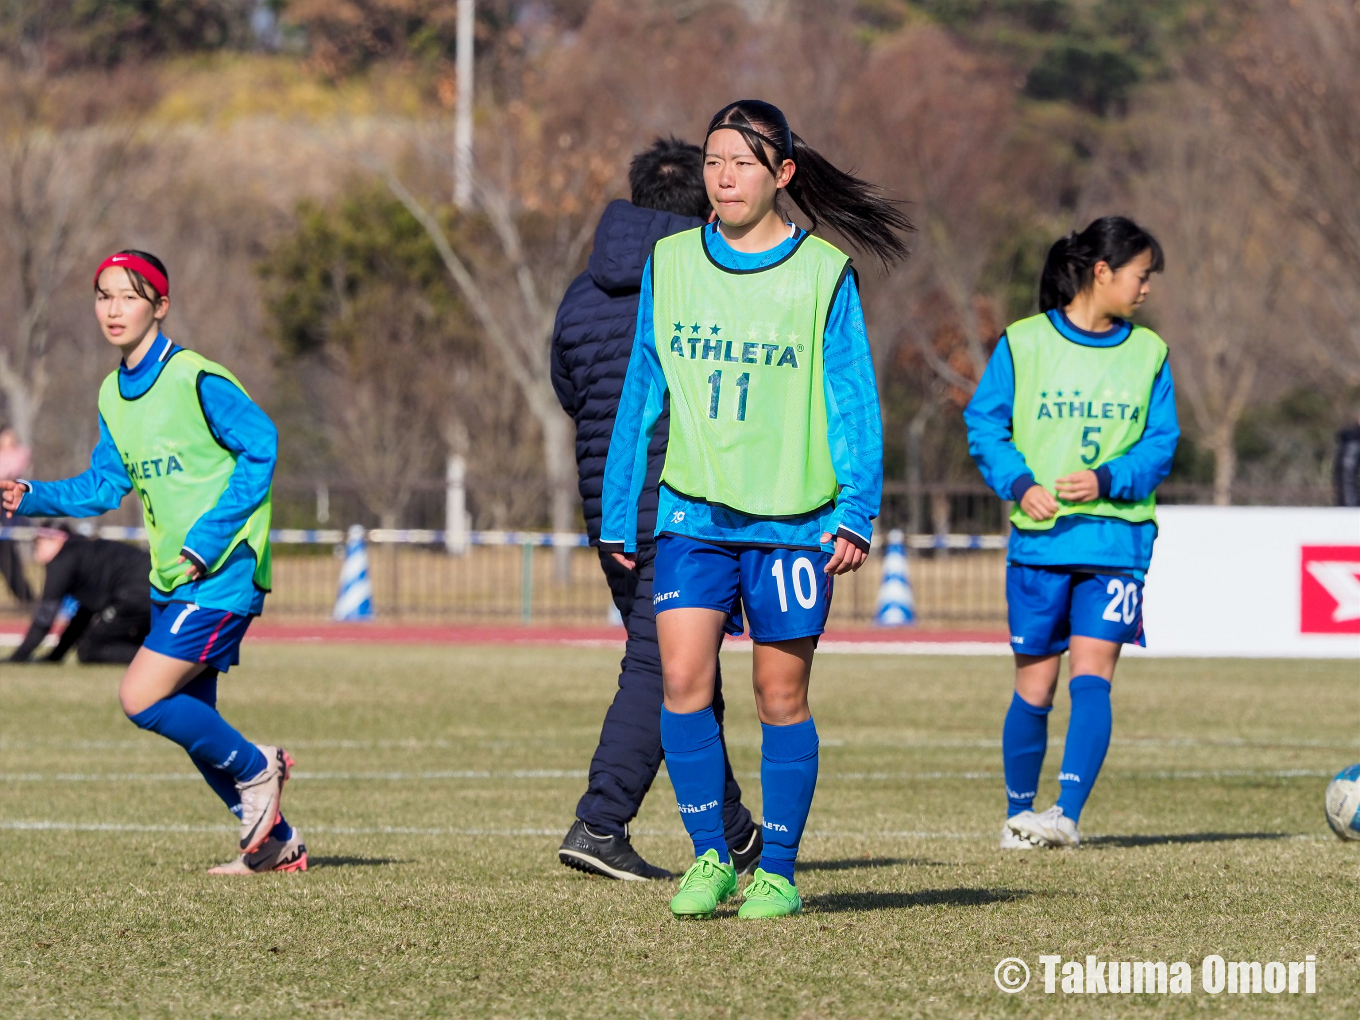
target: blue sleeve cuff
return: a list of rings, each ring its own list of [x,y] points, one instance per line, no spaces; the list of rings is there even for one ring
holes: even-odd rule
[[[1019,477],[1012,483],[1010,491],[1012,499],[1017,503],[1021,501],[1025,493],[1033,486],[1037,483],[1032,473],[1027,472]]]
[[[845,539],[866,553],[870,551],[871,542],[869,538],[854,531],[843,525],[837,528],[836,537]]]
[[[1099,487],[1099,497],[1103,499],[1107,499],[1110,493],[1112,484],[1112,474],[1108,464],[1104,464],[1094,470],[1097,478]]]
[[[209,572],[209,564],[197,553],[186,546],[181,549],[181,555],[188,560],[198,568],[200,575],[207,575]]]

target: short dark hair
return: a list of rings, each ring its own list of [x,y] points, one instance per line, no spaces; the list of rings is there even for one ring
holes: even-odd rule
[[[629,169],[629,181],[633,204],[640,207],[669,212],[677,215],[706,218],[712,210],[703,180],[703,157],[700,147],[672,137],[658,137],[649,148],[634,156]]]

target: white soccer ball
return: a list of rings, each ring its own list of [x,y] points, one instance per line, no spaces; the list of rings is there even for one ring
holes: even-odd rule
[[[1328,823],[1337,836],[1344,840],[1360,840],[1360,764],[1355,764],[1337,774],[1328,785],[1325,796],[1325,811]]]

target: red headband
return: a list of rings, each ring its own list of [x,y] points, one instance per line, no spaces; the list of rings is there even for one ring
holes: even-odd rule
[[[94,278],[95,285],[98,286],[99,277],[106,268],[119,267],[138,272],[163,296],[168,296],[168,280],[165,275],[148,261],[136,255],[121,253],[110,256],[100,263]]]

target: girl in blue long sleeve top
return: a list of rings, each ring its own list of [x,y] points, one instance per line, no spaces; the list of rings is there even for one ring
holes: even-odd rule
[[[1002,849],[1079,845],[1078,819],[1105,757],[1111,734],[1110,684],[1123,643],[1143,644],[1142,592],[1156,534],[1154,491],[1170,470],[1179,434],[1173,384],[1164,342],[1153,332],[1128,321],[1147,297],[1150,275],[1163,269],[1163,255],[1157,240],[1125,217],[1105,217],[1055,243],[1047,256],[1040,291],[1041,314],[1011,325],[1000,340],[965,412],[970,450],[990,488],[1015,503],[1006,574],[1009,624],[1016,665],[1015,691],[1002,733],[1008,812],[1001,840]],[[1047,726],[1064,651],[1070,651],[1072,708],[1060,777],[1061,794],[1056,805],[1039,814],[1032,809],[1047,742]]]
[[[838,170],[792,133],[782,113],[770,104],[748,100],[732,104],[713,117],[705,142],[705,181],[717,222],[658,241],[644,273],[636,335],[605,468],[601,546],[631,568],[650,432],[668,397],[671,426],[658,503],[654,595],[664,688],[661,737],[669,772],[696,857],[669,906],[676,917],[708,917],[737,890],[722,825],[724,753],[711,705],[721,635],[741,632],[743,611],[754,643],[754,687],[762,729],[763,851],[738,916],[781,917],[801,910],[793,867],[816,781],[818,742],[807,699],[813,649],[828,616],[832,577],[864,563],[882,488],[882,437],[876,389],[855,276],[844,253],[786,221],[776,204],[785,189],[815,224],[821,219],[887,263],[906,254],[894,231],[910,225],[868,185]]]
[[[238,858],[211,871],[220,875],[306,870],[307,847],[280,814],[281,795],[292,761],[282,748],[251,743],[225,721],[216,708],[217,676],[239,662],[239,645],[253,617],[261,612],[270,577],[269,533],[272,477],[277,456],[277,429],[226,369],[174,344],[159,329],[170,308],[167,268],[154,255],[129,249],[106,258],[95,274],[96,315],[106,339],[123,353],[120,367],[105,380],[99,397],[99,437],[88,471],[67,480],[0,482],[6,512],[34,516],[94,516],[114,509],[134,489],[142,503],[151,554],[152,629],[120,683],[120,703],[131,721],[180,744],[241,825]]]

